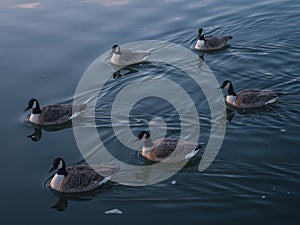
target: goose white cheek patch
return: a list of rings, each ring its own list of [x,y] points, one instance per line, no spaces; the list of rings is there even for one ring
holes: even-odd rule
[[[224,88],[228,90],[230,87],[230,83],[227,83]]]
[[[58,167],[58,169],[61,169],[63,165],[62,161],[60,161]]]
[[[32,108],[36,108],[36,101],[34,101]]]

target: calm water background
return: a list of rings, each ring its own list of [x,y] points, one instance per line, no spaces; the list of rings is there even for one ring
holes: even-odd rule
[[[12,0],[0,2],[0,22],[1,114],[1,218],[1,224],[79,224],[91,222],[95,224],[221,224],[298,224],[300,217],[299,211],[300,189],[300,103],[299,47],[300,43],[300,5],[298,0],[282,1],[226,1],[156,0],[152,1],[120,0],[44,1],[29,2]],[[196,42],[196,32],[199,27],[205,28],[207,34],[232,34],[231,48],[217,54],[207,54],[203,57],[220,83],[225,79],[232,80],[237,90],[247,88],[275,89],[286,92],[274,106],[248,114],[234,112],[230,114],[222,147],[216,159],[208,169],[201,173],[197,171],[197,163],[183,169],[170,179],[158,184],[144,187],[130,187],[115,184],[88,194],[72,196],[60,196],[48,189],[50,176],[47,172],[54,157],[63,156],[69,164],[85,163],[78,149],[71,128],[49,133],[43,130],[41,138],[37,143],[26,137],[34,130],[22,122],[27,101],[32,97],[37,97],[42,105],[53,103],[70,103],[78,82],[89,65],[99,56],[110,49],[113,44],[152,39],[170,41],[190,48]],[[119,79],[121,83],[143,75],[157,75],[174,73],[179,82],[184,82],[173,68],[151,65],[138,66],[139,73]],[[177,135],[177,118],[167,108],[162,110],[173,136]],[[125,161],[140,164],[135,152],[121,149],[115,154]],[[61,213],[51,207],[60,197],[67,198],[68,204]],[[123,211],[123,215],[105,215],[104,211],[117,207]],[[108,126],[103,131],[108,143],[114,138]],[[200,115],[205,127],[210,125],[205,109]],[[200,137],[205,143],[209,134],[208,127]],[[106,91],[112,92],[118,87],[117,83]],[[176,186],[170,183],[176,179]]]

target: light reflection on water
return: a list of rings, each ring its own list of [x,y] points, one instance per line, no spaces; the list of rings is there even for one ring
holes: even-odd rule
[[[115,0],[109,1],[111,0],[82,0],[82,2],[91,3],[98,3],[104,6],[108,6],[110,7],[115,6],[119,6],[126,5],[130,2],[127,0]]]

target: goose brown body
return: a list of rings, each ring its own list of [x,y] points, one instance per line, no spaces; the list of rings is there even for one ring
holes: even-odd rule
[[[41,113],[36,123],[40,125],[52,125],[63,124],[68,122],[72,119],[70,119],[74,113],[79,112],[85,109],[86,108],[86,104],[79,105],[61,104],[53,104],[55,105],[50,105],[43,107],[41,107]]]
[[[245,90],[244,90],[237,92],[237,96],[235,100],[233,105],[239,108],[257,108],[265,106],[269,101],[278,97],[278,92],[269,90],[261,90],[251,89],[247,89]]]
[[[236,93],[235,92],[232,84],[230,80],[225,80],[219,88],[223,88],[227,89],[227,93],[226,102],[229,104],[234,106],[238,108],[245,109],[257,108],[262,107],[270,103],[272,103],[278,98],[279,94],[279,92],[274,91],[270,90],[266,90],[248,89],[242,90]]]
[[[43,126],[57,125],[61,125],[70,122],[73,116],[82,111],[87,107],[86,103],[76,105],[68,104],[57,104],[49,105],[42,107],[39,106],[39,102],[35,99],[30,99],[28,103],[28,107],[25,110],[31,109],[31,114],[29,118],[29,121],[35,124]]]
[[[209,36],[205,37],[205,43],[203,47],[202,46],[201,50],[209,51],[212,50],[216,50],[224,48],[229,40],[233,39],[232,38],[231,36]]]
[[[101,173],[102,175],[105,171],[107,174],[107,176],[111,176],[113,173],[117,171],[117,168],[105,166],[98,166],[78,165],[74,165],[76,166],[71,166],[66,169],[67,171],[67,175],[63,181],[62,182],[58,191],[67,193],[82,192],[87,192],[95,189],[99,187],[99,185],[105,178],[106,177],[99,174]]]
[[[157,162],[161,162],[161,161],[170,163],[175,162],[179,162],[191,158],[196,155],[202,146],[200,144],[188,141],[180,141],[176,139],[170,138],[162,138],[152,141],[150,134],[146,131],[142,131],[139,136],[139,139],[144,140],[144,146],[142,151],[142,155],[152,161]],[[149,149],[148,151],[145,149]]]
[[[60,192],[68,193],[72,193],[87,192],[95,189],[99,187],[103,183],[109,180],[111,176],[119,170],[118,167],[102,165],[97,165],[93,166],[89,165],[76,165],[70,166],[66,168],[65,163],[62,158],[56,158],[53,162],[53,167],[48,171],[50,172],[55,169],[58,169],[55,175],[52,179],[50,183],[50,187]],[[59,176],[60,178],[55,177]]]
[[[145,61],[149,55],[149,52],[137,50],[136,51],[132,50],[123,50],[121,51],[120,47],[118,45],[114,45],[112,49],[113,49],[112,52],[113,54],[111,58],[111,63],[121,66],[125,66],[135,64],[141,63]]]
[[[194,48],[203,51],[212,51],[219,50],[225,47],[226,46],[228,41],[232,39],[232,36],[227,35],[213,36],[204,36],[204,32],[202,28],[200,28],[198,32],[199,33],[198,36],[199,38]]]

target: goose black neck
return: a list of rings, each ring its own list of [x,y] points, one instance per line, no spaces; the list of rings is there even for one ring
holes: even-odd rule
[[[154,144],[151,138],[152,137],[148,137],[144,142],[144,147],[152,147]]]
[[[227,92],[227,94],[232,96],[236,96],[236,94],[233,88],[232,84],[231,83]]]
[[[204,40],[205,42],[205,39],[204,34],[200,34],[198,35],[199,39],[200,40]]]
[[[63,168],[57,170],[57,174],[60,175],[64,175],[66,177],[68,173],[69,172],[67,172],[65,167],[61,167]]]
[[[34,108],[32,108],[32,113],[35,114],[40,114],[41,112],[41,110],[38,102],[36,100],[35,104],[36,102],[36,107]]]
[[[65,162],[63,160],[62,162],[62,167],[57,170],[57,174],[60,175],[64,175],[66,177],[68,173],[67,174]]]
[[[41,112],[40,108],[33,108],[32,110],[32,114],[40,114]]]

